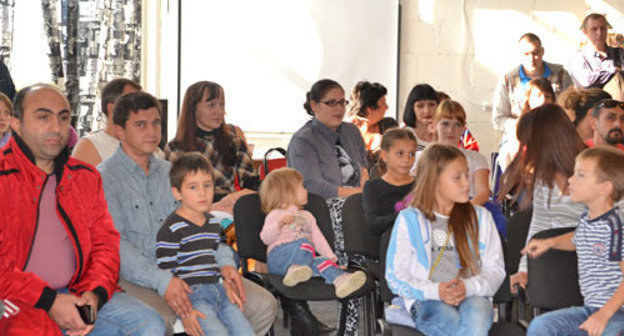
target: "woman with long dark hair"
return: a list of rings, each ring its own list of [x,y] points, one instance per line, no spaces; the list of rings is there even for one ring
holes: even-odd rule
[[[208,157],[213,167],[214,173],[214,200],[218,209],[231,213],[234,204],[239,197],[252,191],[257,191],[259,184],[259,176],[255,171],[253,165],[242,130],[236,126],[225,123],[225,101],[224,90],[219,84],[208,81],[200,81],[190,86],[185,93],[175,138],[167,144],[165,151],[166,158],[171,161],[180,153],[198,151]]]
[[[546,104],[532,110],[520,118],[517,128],[517,135],[519,143],[518,153],[509,166],[502,177],[502,183],[499,199],[503,199],[506,195],[514,194],[514,203],[518,203],[521,209],[533,206],[533,211],[527,241],[535,234],[546,229],[577,226],[584,206],[570,201],[567,179],[573,174],[576,156],[586,148],[573,124],[560,106],[553,104]],[[520,263],[519,271],[510,278],[511,286],[517,283],[524,287],[527,282],[527,266],[526,257],[522,256]]]

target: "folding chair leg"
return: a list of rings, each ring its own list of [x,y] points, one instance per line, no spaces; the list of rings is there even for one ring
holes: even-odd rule
[[[346,301],[339,301],[342,303],[341,306],[340,316],[339,327],[337,335],[340,336],[344,336],[346,327],[346,322],[347,306]]]

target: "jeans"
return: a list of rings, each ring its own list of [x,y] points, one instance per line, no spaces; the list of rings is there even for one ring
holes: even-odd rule
[[[306,239],[300,239],[294,241],[276,246],[272,249],[267,257],[267,265],[270,274],[285,275],[290,266],[295,265],[309,266],[313,270],[313,274],[324,278],[327,284],[332,284],[335,278],[345,273],[333,261],[328,258],[314,255],[314,248],[311,242]]]
[[[189,286],[193,292],[188,295],[194,308],[203,313],[206,317],[205,319],[199,318],[199,322],[204,334],[212,336],[222,335],[225,336],[231,335],[242,336],[256,336],[248,321],[238,307],[231,303],[222,284],[218,283],[212,284],[197,284]]]
[[[416,301],[412,307],[411,314],[417,329],[423,333],[430,336],[449,336],[453,335],[462,336],[486,336],[493,322],[493,309],[492,304],[487,298],[478,296],[472,296],[464,299],[457,307],[449,305],[441,301],[436,300]]]
[[[539,335],[558,336],[556,335],[575,336],[585,336],[589,334],[578,327],[592,314],[600,309],[586,306],[580,307],[573,307],[552,311],[539,316],[533,319],[527,331],[527,335],[531,335],[535,336]],[[624,312],[620,310],[612,316],[602,334],[604,336],[617,336],[624,335]]]
[[[97,313],[94,329],[89,334],[89,336],[143,336],[164,335],[165,331],[165,325],[159,314],[152,308],[142,302],[127,295],[121,292],[115,292],[113,296]],[[69,293],[67,289],[62,289],[57,291],[62,294]],[[64,336],[66,331],[63,331]]]

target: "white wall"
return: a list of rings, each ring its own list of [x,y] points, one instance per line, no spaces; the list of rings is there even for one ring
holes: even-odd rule
[[[541,38],[546,51],[544,59],[550,62],[566,64],[570,53],[577,49],[583,37],[579,29],[583,16],[591,12],[605,13],[615,31],[624,32],[624,0],[423,0],[401,0],[402,10],[399,100],[402,112],[409,91],[416,84],[425,82],[447,93],[462,104],[467,111],[469,128],[480,142],[483,155],[497,150],[500,136],[491,125],[491,99],[495,85],[500,76],[518,64],[515,48],[517,39],[526,32],[536,33]]]
[[[488,156],[490,152],[497,150],[500,136],[491,126],[491,97],[498,78],[518,63],[515,50],[516,41],[522,33],[533,32],[539,35],[546,50],[544,59],[551,62],[565,64],[571,52],[577,48],[583,37],[578,28],[583,17],[590,12],[606,13],[616,32],[624,32],[624,0],[401,0],[402,9],[401,22],[399,95],[398,110],[403,112],[405,100],[413,85],[426,82],[447,93],[454,99],[463,104],[468,114],[468,126],[481,143],[482,153]],[[144,1],[143,79],[142,83],[147,91],[170,100],[169,139],[174,135],[176,98],[177,62],[177,1],[166,0]],[[278,137],[272,141],[267,140],[272,145],[282,145],[288,141],[288,137]]]

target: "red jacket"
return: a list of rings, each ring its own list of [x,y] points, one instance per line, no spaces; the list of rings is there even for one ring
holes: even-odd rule
[[[17,305],[21,312],[14,317],[0,320],[0,334],[9,334],[7,325],[11,335],[59,335],[60,331],[47,315],[57,293],[35,274],[24,271],[30,254],[36,231],[40,197],[47,175],[34,164],[34,158],[28,148],[19,137],[14,136],[0,154],[0,298],[8,299]],[[68,287],[71,292],[79,294],[91,290],[100,298],[100,307],[112,296],[118,281],[119,267],[119,234],[114,227],[105,199],[100,175],[93,166],[69,157],[69,152],[66,148],[55,160],[55,173],[59,182],[56,189],[57,201],[57,212],[73,244],[77,266]],[[39,331],[36,327],[45,328]]]

